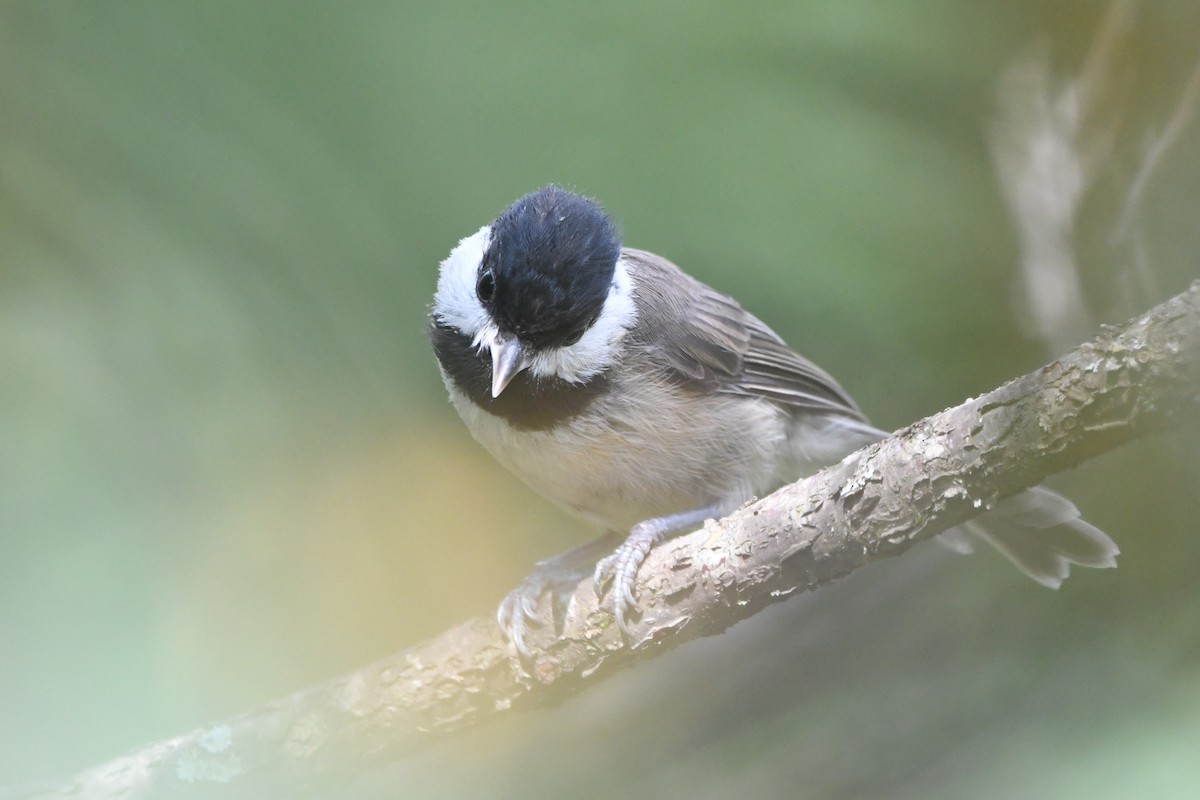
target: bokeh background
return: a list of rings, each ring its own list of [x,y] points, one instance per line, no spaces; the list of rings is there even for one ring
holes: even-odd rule
[[[1188,82],[1200,56],[1200,7],[1192,0],[1138,3],[1131,25],[1096,56],[1108,5],[1080,0],[694,3],[239,2],[8,0],[0,5],[0,786],[69,773],[327,679],[490,609],[534,562],[593,535],[514,482],[473,443],[447,403],[423,330],[440,258],[520,194],[554,180],[599,198],[618,220],[627,243],[662,253],[738,299],[843,382],[882,427],[896,428],[1045,363],[1054,349],[1029,326],[1019,279],[1020,240],[992,161],[1002,80],[1015,63],[1042,64],[1060,87],[1100,57],[1103,93],[1081,116],[1091,181],[1072,229],[1090,323],[1117,322],[1181,290],[1196,275],[1200,242],[1200,126],[1187,114]],[[504,719],[346,787],[338,797],[579,797],[1192,798],[1200,791],[1200,547],[1196,535],[1200,435],[1186,429],[1112,453],[1053,480],[1124,548],[1120,570],[1078,573],[1057,593],[1037,588],[991,552],[964,559],[927,545],[597,687],[559,708]],[[1117,224],[1147,149],[1174,117],[1185,127],[1138,195],[1133,224]]]

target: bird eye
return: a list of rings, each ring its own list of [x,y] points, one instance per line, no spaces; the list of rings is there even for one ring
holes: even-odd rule
[[[477,283],[477,294],[480,300],[485,303],[489,302],[494,294],[495,286],[495,281],[493,273],[489,270],[480,276]]]
[[[584,329],[579,329],[570,334],[563,342],[563,346],[571,346],[579,342],[584,334]]]

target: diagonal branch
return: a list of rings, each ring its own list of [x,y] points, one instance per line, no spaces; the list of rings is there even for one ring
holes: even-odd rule
[[[1200,405],[1200,287],[1200,283],[1120,328],[1111,328],[1053,363],[982,396],[925,419],[819,473],[654,550],[640,571],[638,587],[642,616],[625,642],[586,581],[577,588],[557,634],[547,625],[532,635],[533,664],[515,661],[493,620],[476,618],[426,642],[318,686],[219,724],[149,747],[90,771],[38,797],[148,798],[216,794],[222,797],[290,796],[323,788],[404,756],[428,742],[507,710],[551,703],[653,653],[720,631],[797,591],[816,588],[879,558],[892,556],[980,512],[996,500],[1136,438],[1193,419]]]

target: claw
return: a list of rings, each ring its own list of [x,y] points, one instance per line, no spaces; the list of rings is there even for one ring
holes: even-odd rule
[[[597,553],[611,548],[611,543],[605,538],[556,557],[538,563],[530,574],[521,581],[520,585],[506,596],[497,609],[496,620],[518,656],[525,661],[533,661],[533,654],[527,640],[531,628],[542,628],[549,624],[557,625],[568,605],[570,595],[595,561]],[[539,601],[548,593],[550,612],[548,616],[542,616]]]
[[[597,597],[603,598],[607,584],[610,594],[610,606],[619,629],[628,636],[630,632],[628,618],[632,609],[637,605],[634,590],[637,571],[662,533],[652,520],[634,526],[629,535],[617,549],[597,563],[593,576]]]
[[[597,597],[604,598],[606,584],[611,595],[609,601],[616,623],[626,638],[630,635],[629,615],[638,606],[634,590],[638,571],[653,547],[667,535],[699,524],[709,517],[719,516],[719,506],[711,506],[666,517],[649,519],[634,525],[626,539],[610,554],[597,562],[593,575],[593,581]]]
[[[497,610],[496,620],[522,660],[532,661],[532,653],[525,640],[531,626],[539,628],[551,622],[556,625],[571,593],[593,564],[592,579],[597,598],[604,599],[607,590],[610,595],[608,603],[618,627],[628,639],[631,630],[629,618],[637,608],[635,589],[637,572],[653,547],[669,533],[680,531],[718,514],[719,508],[714,506],[665,517],[649,519],[634,525],[625,539],[614,550],[611,537],[604,537],[568,553],[539,563],[517,589],[507,595]],[[551,593],[551,620],[537,617],[539,599],[547,592]],[[601,552],[607,554],[597,560]]]
[[[524,584],[508,594],[498,607],[496,615],[497,623],[515,649],[516,653],[524,660],[529,660],[532,654],[524,641],[529,626],[540,627],[541,623],[534,616],[536,609],[535,602],[541,592],[531,592],[528,584]]]
[[[525,644],[524,637],[524,624],[513,626],[509,632],[510,640],[515,650],[521,659],[527,661],[532,659],[532,654]]]
[[[609,565],[613,556],[609,555],[597,562],[593,575],[593,584],[595,593],[598,598],[602,598],[605,591],[605,586],[611,577],[609,569]]]

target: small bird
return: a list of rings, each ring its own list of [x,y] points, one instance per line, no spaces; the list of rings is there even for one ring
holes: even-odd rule
[[[775,332],[728,296],[690,277],[664,257],[623,246],[611,220],[594,201],[550,184],[517,200],[493,221],[459,243],[441,264],[429,333],[451,401],[476,440],[518,478],[569,513],[625,538],[594,566],[597,596],[608,586],[612,613],[623,632],[636,602],[633,591],[637,570],[656,542],[728,513],[749,499],[813,472],[888,434],[870,425],[852,398],[829,374],[791,349]],[[1103,532],[1081,519],[1073,503],[1039,486],[996,504],[994,510],[962,527],[993,545],[1035,581],[1056,589],[1073,563],[1088,567],[1114,567],[1118,548]],[[579,580],[578,566],[554,559],[541,563],[499,607],[498,620],[519,652],[529,655],[524,641],[535,601],[544,591]],[[969,553],[968,537],[958,529],[942,535],[952,548]]]

